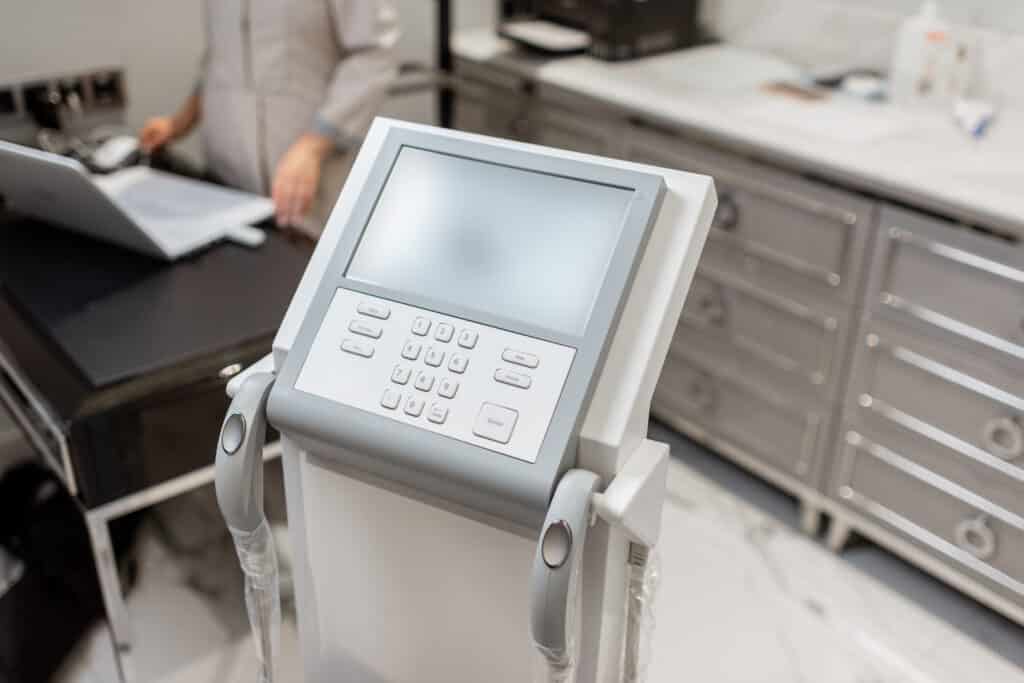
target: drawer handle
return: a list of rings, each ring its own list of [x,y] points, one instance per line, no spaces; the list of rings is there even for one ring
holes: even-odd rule
[[[719,199],[719,204],[715,215],[714,222],[715,227],[727,232],[734,232],[738,225],[740,220],[740,209],[733,195],[727,192],[723,192]]]
[[[700,318],[709,324],[720,326],[725,322],[725,310],[719,295],[709,293],[699,298],[697,302],[698,314]]]
[[[955,529],[955,540],[959,547],[979,560],[990,560],[996,552],[996,537],[994,532],[988,524],[988,516],[982,515],[977,517],[960,522]]]
[[[1008,461],[1019,458],[1024,452],[1024,429],[1018,419],[1006,417],[989,420],[984,426],[982,438],[986,450],[1000,459]]]

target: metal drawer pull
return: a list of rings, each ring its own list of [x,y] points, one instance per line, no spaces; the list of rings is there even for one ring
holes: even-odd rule
[[[995,555],[997,543],[995,533],[988,524],[988,518],[985,514],[980,516],[960,522],[954,532],[956,544],[963,550],[969,553],[977,559],[987,561]]]
[[[1024,455],[1024,429],[1018,419],[1006,417],[991,419],[984,425],[982,439],[986,450],[1000,459],[1008,461],[1016,459]]]
[[[719,199],[719,205],[715,215],[714,222],[715,227],[724,231],[731,232],[738,226],[740,219],[740,209],[733,195],[728,192],[723,192]]]

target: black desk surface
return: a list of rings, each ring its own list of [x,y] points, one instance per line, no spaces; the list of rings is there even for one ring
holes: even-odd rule
[[[0,213],[0,340],[62,417],[71,419],[90,395],[151,376],[257,342],[266,344],[278,327],[313,248],[309,244],[291,241],[272,229],[265,244],[256,249],[221,243],[171,265],[31,220]]]

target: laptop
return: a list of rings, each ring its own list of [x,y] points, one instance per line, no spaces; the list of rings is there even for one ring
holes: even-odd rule
[[[72,159],[0,140],[0,196],[5,198],[10,209],[162,260],[172,261],[219,240],[227,240],[254,247],[265,241],[264,231],[250,226],[274,215],[274,204],[268,198],[143,167],[131,167],[105,176],[92,176],[81,163]]]

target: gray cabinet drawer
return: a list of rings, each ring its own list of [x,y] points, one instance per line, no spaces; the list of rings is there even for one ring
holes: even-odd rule
[[[878,243],[870,290],[870,305],[877,310],[884,310],[922,326],[942,331],[961,342],[970,342],[1024,361],[1024,246],[958,229],[939,220],[887,207],[881,214],[882,233]]]
[[[536,122],[533,128],[535,142],[548,146],[599,155],[615,155],[617,142],[616,127],[614,122],[589,119],[581,114],[563,110],[547,104],[537,107],[535,118]]]
[[[720,203],[709,240],[708,257],[758,286],[774,286],[781,282],[798,297],[813,295],[840,299],[849,303],[856,302],[864,247],[874,208],[870,201],[830,187],[736,158],[727,158],[666,134],[634,127],[629,134],[627,156],[633,160],[706,173],[715,178]]]
[[[857,432],[851,430],[845,434],[840,460],[838,491],[840,499],[852,507],[980,575],[1001,592],[1019,603],[1024,599],[1024,519],[921,467],[905,456],[878,444]]]
[[[460,130],[498,137],[530,141],[535,128],[535,117],[531,98],[517,98],[512,92],[476,83],[463,82],[458,86],[457,104],[455,110],[455,127]]]
[[[702,270],[695,278],[682,313],[682,326],[699,330],[717,337],[723,352],[734,350],[750,356],[786,380],[813,388],[824,396],[832,398],[838,387],[836,368],[839,350],[840,321],[838,317],[818,312],[782,296],[756,289],[745,283]],[[685,329],[676,334],[682,344],[686,344]]]
[[[971,459],[1000,467],[1005,463],[1024,468],[1024,369],[989,367],[951,350],[876,324],[868,328],[858,352],[852,377],[851,396],[865,418],[876,422],[896,424]]]
[[[815,479],[825,432],[826,417],[815,412],[806,411],[783,397],[732,378],[715,374],[672,352],[668,358],[654,396],[654,413],[672,420],[680,418],[693,424],[715,438],[723,441],[772,467],[806,482],[811,482]]]

